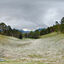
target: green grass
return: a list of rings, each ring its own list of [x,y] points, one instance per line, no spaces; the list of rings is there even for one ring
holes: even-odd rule
[[[30,38],[25,39],[25,38],[21,40],[13,37],[6,36],[0,35],[0,46],[1,46],[0,48],[1,50],[0,51],[5,50],[4,53],[5,51],[4,55],[5,54],[7,53],[5,52],[9,52],[7,54],[8,54],[11,55],[7,57],[6,55],[4,58],[5,60],[9,60],[8,61],[0,62],[0,64],[54,64],[52,63],[60,60],[58,59],[61,59],[59,63],[59,64],[61,64],[62,60],[64,61],[64,50],[63,52],[64,48],[64,34],[60,33],[58,35],[56,32],[52,33],[41,36],[41,38],[36,40],[37,39],[28,39]],[[25,56],[26,57],[24,60],[22,57],[24,57]],[[46,62],[51,62],[49,63],[44,63]],[[1,53],[2,55],[3,53],[2,51]],[[22,53],[24,55],[24,56],[22,56]],[[17,61],[12,60],[14,59]],[[26,53],[26,55],[25,55],[24,54]],[[17,58],[16,56],[17,53]],[[57,64],[58,64],[58,63],[54,63]],[[8,45],[8,49],[7,47]],[[21,56],[21,58],[19,57]],[[1,44],[4,44],[2,45]]]
[[[52,33],[41,36],[41,38],[46,38],[54,36],[56,36],[58,34],[55,32]]]
[[[31,55],[27,55],[31,58],[42,58],[42,56],[37,54],[33,54]]]
[[[64,37],[64,34],[62,33],[56,34],[58,33],[54,32],[52,33],[41,36],[41,38],[46,38],[53,37],[57,36]]]
[[[26,62],[14,61],[7,61],[3,62],[0,62],[0,64],[44,64],[46,63],[38,62]]]

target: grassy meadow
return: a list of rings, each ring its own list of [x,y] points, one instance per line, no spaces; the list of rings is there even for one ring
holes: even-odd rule
[[[22,39],[22,40],[12,37],[11,37],[0,35],[0,59],[3,59],[5,61],[0,61],[0,64],[63,64],[64,62],[64,50],[63,52],[64,48],[64,34],[58,34],[54,32],[54,33],[49,34],[42,36],[38,39],[28,39],[30,38],[26,39]]]

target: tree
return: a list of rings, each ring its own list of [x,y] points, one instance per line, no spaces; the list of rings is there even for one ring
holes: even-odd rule
[[[0,23],[0,29],[4,31],[4,29],[5,31],[7,27],[5,23]]]
[[[23,35],[22,34],[19,30],[13,29],[9,26],[8,26],[4,23],[0,23],[0,34],[6,35],[7,36],[11,36],[22,39]]]
[[[38,37],[39,39],[40,34],[39,30],[36,30],[33,35],[33,38],[37,39]]]
[[[58,34],[60,31],[60,26],[57,20],[56,23],[55,30]]]
[[[22,34],[20,34],[19,37],[19,39],[22,39]]]
[[[61,32],[63,32],[64,34],[64,16],[61,20]]]
[[[33,38],[34,34],[34,32],[32,30],[28,35],[29,38]]]
[[[46,33],[46,29],[42,29],[40,32],[40,35],[45,35]]]
[[[30,34],[26,33],[24,35],[25,38],[28,38],[28,35]]]
[[[50,33],[50,29],[49,26],[46,30],[46,34]]]

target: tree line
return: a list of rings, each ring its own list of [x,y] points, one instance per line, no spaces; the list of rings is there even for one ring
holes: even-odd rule
[[[59,32],[64,33],[64,16],[59,23],[57,20],[55,23],[56,24],[47,28],[43,28],[42,30],[38,30],[38,29],[34,31],[32,31],[28,33],[23,34],[23,33],[16,29],[12,29],[11,26],[8,26],[4,23],[0,23],[0,34],[10,36],[12,36],[20,39],[25,38],[31,38],[38,39],[40,36],[48,34],[53,32],[57,32],[57,34],[61,33]]]
[[[32,31],[29,33],[25,33],[25,35],[23,35],[27,38],[35,38],[36,39],[43,35],[45,35],[53,32],[57,32],[57,34],[62,33],[64,33],[64,16],[59,23],[57,20],[55,23],[56,24],[47,28],[45,28],[39,31],[39,30]]]
[[[13,29],[9,26],[8,26],[4,23],[0,23],[0,34],[8,36],[12,36],[17,38],[22,39],[22,34],[19,30],[15,29]]]

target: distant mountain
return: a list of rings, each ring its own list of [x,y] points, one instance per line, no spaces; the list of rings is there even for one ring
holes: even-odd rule
[[[25,33],[29,33],[31,31],[26,30],[28,31],[20,30],[19,29],[20,32]]]
[[[41,31],[43,29],[47,28],[48,26],[44,24],[39,26],[38,26],[34,28],[35,27],[31,28],[24,28],[20,30],[19,31],[23,33],[30,33],[28,32],[37,30]],[[37,28],[37,29],[36,30],[36,28]]]
[[[46,28],[37,28],[39,29],[35,29],[40,31]]]
[[[25,33],[29,33],[31,31],[27,30],[19,30],[20,32]],[[40,31],[45,28],[37,28],[39,29],[35,29]]]
[[[37,30],[41,31],[43,28],[41,28],[37,29]]]

